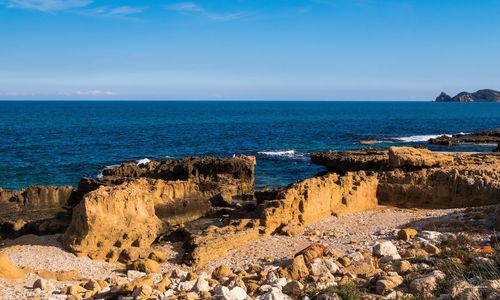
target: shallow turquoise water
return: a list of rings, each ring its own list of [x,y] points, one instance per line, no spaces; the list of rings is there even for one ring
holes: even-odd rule
[[[381,146],[400,144],[424,144],[429,135],[469,132],[491,128],[500,128],[500,104],[494,103],[375,102],[162,102],[0,102],[0,188],[19,188],[31,185],[75,185],[81,176],[96,176],[106,166],[117,164],[125,160],[156,159],[194,155],[232,156],[235,152],[258,156],[256,186],[273,186],[284,185],[317,173],[321,168],[310,164],[306,155],[310,152],[331,149],[356,149],[364,147],[356,144],[361,139],[374,139],[386,141]],[[491,151],[493,145],[460,147],[467,151]],[[446,147],[433,147],[437,150],[451,150]]]

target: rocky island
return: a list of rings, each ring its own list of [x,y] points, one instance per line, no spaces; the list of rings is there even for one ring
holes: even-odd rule
[[[409,147],[340,152],[330,151],[310,154],[311,162],[325,167],[321,174],[278,189],[255,190],[253,184],[256,159],[242,154],[233,158],[193,157],[143,163],[124,163],[118,167],[104,170],[102,178],[83,178],[77,187],[30,187],[21,191],[0,190],[0,223],[3,241],[0,251],[0,299],[348,299],[498,299],[500,295],[500,253],[496,230],[500,229],[500,156],[492,153],[436,153],[426,149]]]
[[[447,94],[443,92],[435,99],[435,102],[500,102],[500,92],[495,90],[487,89],[482,89],[484,90],[479,90],[473,93],[462,92],[453,97],[452,97]]]

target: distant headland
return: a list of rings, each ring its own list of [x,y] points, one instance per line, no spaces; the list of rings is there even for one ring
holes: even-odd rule
[[[462,92],[453,97],[452,97],[447,94],[443,92],[435,99],[435,102],[500,102],[500,92],[494,90],[488,89],[484,89],[473,93]]]

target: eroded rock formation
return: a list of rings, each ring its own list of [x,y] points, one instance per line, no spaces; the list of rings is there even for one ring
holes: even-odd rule
[[[130,163],[126,163],[115,169],[105,171],[102,179],[83,179],[70,200],[70,205],[76,205],[73,211],[73,218],[70,226],[63,238],[66,247],[76,253],[102,259],[115,260],[119,253],[129,247],[149,247],[159,234],[167,232],[178,225],[196,220],[217,211],[217,206],[230,206],[233,199],[244,198],[253,192],[253,178],[255,162],[254,157],[239,156],[231,159],[215,158],[188,158],[177,160],[169,160],[138,165]],[[110,234],[103,234],[102,229],[117,223]],[[153,215],[154,224],[145,223],[143,231],[140,225]],[[114,215],[117,211],[124,211],[120,214]],[[108,221],[107,215],[113,215]]]
[[[146,179],[140,179],[133,182],[111,187],[101,187],[85,196],[83,201],[74,208],[72,222],[62,238],[63,245],[77,255],[87,255],[92,258],[99,259],[118,257],[122,250],[132,247],[149,247],[160,231],[162,221],[155,215],[154,202],[155,204],[154,191],[151,187],[151,183]]]
[[[192,233],[185,244],[187,262],[201,266],[229,251],[274,233],[279,233],[286,226],[294,226],[301,227],[333,215],[344,215],[355,212],[375,208],[377,204],[376,194],[377,180],[376,176],[368,175],[364,172],[355,172],[341,176],[333,174],[306,179],[274,193],[270,192],[262,194],[263,198],[259,199],[258,218],[248,219],[241,219],[233,218],[227,226],[210,226],[198,234]]]
[[[343,215],[359,211],[371,209],[377,207],[376,191],[378,182],[376,176],[371,176],[362,171],[355,173],[348,173],[344,176],[340,176],[336,174],[329,174],[304,180],[289,187],[279,192],[275,200],[267,201],[263,204],[264,208],[262,213],[261,222],[267,232],[271,233],[289,224],[307,225],[327,217],[334,215]]]
[[[65,212],[64,208],[73,191],[73,187],[68,186],[64,187],[31,186],[22,190],[4,190],[0,189],[0,230],[8,233],[17,232],[22,233],[26,231],[32,231],[38,233],[50,233],[58,230],[57,225],[62,221],[57,219],[58,215]]]
[[[312,155],[313,162],[324,165],[330,170],[350,171],[354,169],[375,171],[378,175],[379,182],[377,190],[377,197],[380,203],[405,207],[442,208],[477,206],[500,203],[500,159],[497,155],[460,153],[454,154],[444,154],[436,153],[423,149],[404,147],[392,147],[388,150],[364,150],[352,152],[328,152]],[[352,166],[346,165],[345,161],[353,161]]]

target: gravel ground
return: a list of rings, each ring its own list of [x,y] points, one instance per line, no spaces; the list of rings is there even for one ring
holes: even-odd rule
[[[295,237],[273,236],[266,238],[229,252],[218,260],[211,263],[205,269],[210,270],[222,264],[235,267],[241,267],[251,264],[275,264],[285,259],[291,258],[297,252],[314,242],[320,242],[344,253],[348,253],[373,244],[377,239],[392,234],[397,228],[411,226],[417,229],[426,223],[416,221],[437,220],[451,217],[455,219],[457,215],[463,214],[464,209],[426,210],[407,210],[381,207],[377,210],[357,213],[343,217],[330,217],[307,227],[304,234]],[[58,235],[40,237],[29,235],[11,241],[7,241],[3,250],[9,255],[13,263],[19,266],[36,270],[63,271],[78,270],[84,278],[102,279],[119,276],[119,265],[93,261],[85,257],[77,257],[63,250],[57,239]],[[30,273],[25,280],[9,281],[0,279],[0,299],[24,299],[35,293],[30,287],[38,277]],[[166,243],[159,245],[154,245],[155,249],[163,251],[172,258],[161,266],[164,272],[175,268],[190,270],[186,265],[178,265],[182,256],[181,243]],[[57,286],[70,284],[62,282]]]
[[[276,264],[282,260],[292,258],[294,254],[315,242],[321,243],[339,251],[345,253],[353,252],[361,247],[368,247],[383,236],[392,235],[399,228],[412,223],[418,220],[442,217],[462,211],[457,209],[435,210],[407,210],[381,207],[376,210],[357,213],[342,217],[331,217],[306,227],[303,235],[292,237],[274,235],[232,251],[220,259],[211,263],[207,269],[211,269],[223,264],[231,266],[242,267],[249,264]]]

